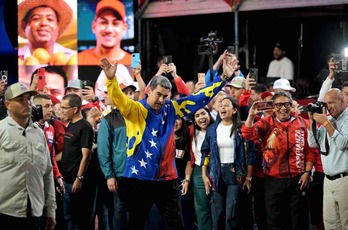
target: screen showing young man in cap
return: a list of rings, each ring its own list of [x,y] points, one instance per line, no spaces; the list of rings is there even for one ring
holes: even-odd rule
[[[120,1],[116,0],[102,0],[97,4],[96,8],[95,17],[92,23],[92,31],[96,37],[96,47],[88,49],[78,53],[78,65],[94,65],[99,66],[100,60],[103,57],[105,57],[112,61],[118,61],[118,64],[122,64],[126,66],[131,66],[131,54],[122,49],[121,44],[122,37],[126,34],[128,27],[126,20],[126,12],[124,4]]]

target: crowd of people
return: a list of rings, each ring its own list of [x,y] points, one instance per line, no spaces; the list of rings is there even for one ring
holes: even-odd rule
[[[100,66],[106,77],[106,86],[98,89],[102,94],[102,98],[97,96],[92,82],[74,79],[67,82],[64,95],[58,98],[46,87],[39,92],[37,70],[33,73],[30,86],[19,82],[2,88],[8,115],[1,121],[0,150],[0,177],[3,183],[0,195],[0,223],[18,228],[35,229],[95,229],[153,229],[254,229],[331,229],[346,229],[348,222],[346,193],[348,173],[346,112],[348,84],[344,83],[340,89],[331,87],[335,76],[335,65],[331,65],[329,74],[323,83],[316,103],[308,111],[308,119],[303,113],[303,107],[296,102],[292,95],[296,90],[286,78],[275,80],[271,90],[248,75],[244,77],[240,73],[236,55],[224,52],[219,59],[221,63],[212,81],[205,79],[194,83],[194,88],[184,82],[178,74],[174,63],[160,65],[158,72],[146,86],[141,76],[141,64],[133,71],[135,82],[130,84],[117,77],[117,63],[104,58],[100,59]],[[167,75],[172,77],[177,91],[172,93],[173,86]],[[54,68],[47,66],[47,73],[54,72]]]
[[[96,82],[78,79],[69,79],[62,66],[52,65],[44,66],[46,82],[44,89],[38,89],[39,81],[38,70],[32,71],[29,85],[20,82],[9,85],[0,80],[0,89],[6,111],[0,125],[0,225],[18,229],[102,229],[210,229],[327,230],[348,229],[348,121],[348,82],[338,83],[335,79],[337,66],[332,56],[328,60],[328,71],[321,76],[322,84],[316,103],[306,112],[293,96],[296,90],[293,86],[294,73],[292,60],[286,58],[284,44],[277,43],[274,48],[274,59],[270,64],[264,84],[249,75],[244,76],[240,69],[239,62],[235,54],[224,51],[202,79],[184,81],[179,75],[175,63],[158,62],[158,71],[146,85],[141,75],[141,62],[125,77],[120,69],[127,71],[131,61],[131,54],[121,49],[120,41],[127,28],[124,4],[114,0],[103,0],[97,4],[92,30],[96,37],[96,47],[77,54],[56,44],[57,37],[63,32],[72,16],[70,11],[63,13],[48,1],[44,4],[26,0],[21,4],[20,35],[29,39],[43,33],[34,29],[41,25],[37,15],[44,15],[53,31],[50,39],[37,40],[23,49],[23,57],[33,53],[36,47],[46,47],[52,55],[55,49],[62,49],[72,55],[78,55],[81,65],[98,64],[101,72]]]

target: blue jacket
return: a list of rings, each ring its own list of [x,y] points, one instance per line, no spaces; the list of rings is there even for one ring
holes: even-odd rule
[[[217,142],[217,134],[216,130],[221,120],[218,116],[216,123],[215,121],[207,130],[206,135],[201,148],[202,158],[202,165],[208,166],[208,170],[207,170],[209,178],[213,180],[212,182],[215,189],[217,192],[219,189],[219,181],[221,173],[221,163],[219,155],[218,147]],[[240,130],[236,130],[233,141],[234,141],[235,152],[234,157],[234,163],[237,176],[246,176],[247,172],[247,165],[253,165],[254,163],[256,152],[257,151],[256,146],[254,142],[243,138],[241,134]]]
[[[124,176],[128,178],[133,178],[141,180],[161,181],[164,180],[173,180],[178,178],[175,162],[175,144],[174,127],[176,118],[187,116],[208,104],[211,100],[223,87],[226,84],[218,78],[216,82],[211,82],[197,92],[182,98],[174,100],[166,100],[164,106],[158,111],[153,110],[145,99],[138,101],[130,100],[122,91],[119,86],[116,78],[111,80],[107,79],[106,83],[110,99],[118,109],[125,119],[126,125],[126,133],[127,139],[126,143],[127,151],[127,155]]]

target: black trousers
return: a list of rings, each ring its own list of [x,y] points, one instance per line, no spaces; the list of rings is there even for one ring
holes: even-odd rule
[[[151,208],[155,203],[168,230],[184,229],[184,226],[180,201],[179,196],[179,189],[177,180],[163,181],[144,181],[135,179],[125,178],[124,189],[129,215],[129,224],[128,229],[135,230],[143,229]]]
[[[17,229],[36,230],[40,230],[41,228],[41,217],[34,217],[32,216],[31,207],[31,203],[29,197],[28,198],[27,213],[27,217],[22,218],[18,217],[11,216],[0,213],[0,223],[1,229]]]
[[[300,185],[298,182],[301,176],[301,175],[291,178],[276,178],[268,176],[265,176],[264,183],[264,193],[266,209],[267,220],[268,230],[308,230],[309,224],[309,219],[307,189],[300,191]]]

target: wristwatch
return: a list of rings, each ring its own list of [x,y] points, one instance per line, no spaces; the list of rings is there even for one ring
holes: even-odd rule
[[[310,170],[306,170],[305,173],[306,173],[310,176],[312,176],[312,171]]]
[[[252,181],[252,177],[247,177],[244,179],[251,181]]]
[[[82,182],[84,180],[84,176],[77,176],[76,178],[80,180]]]

